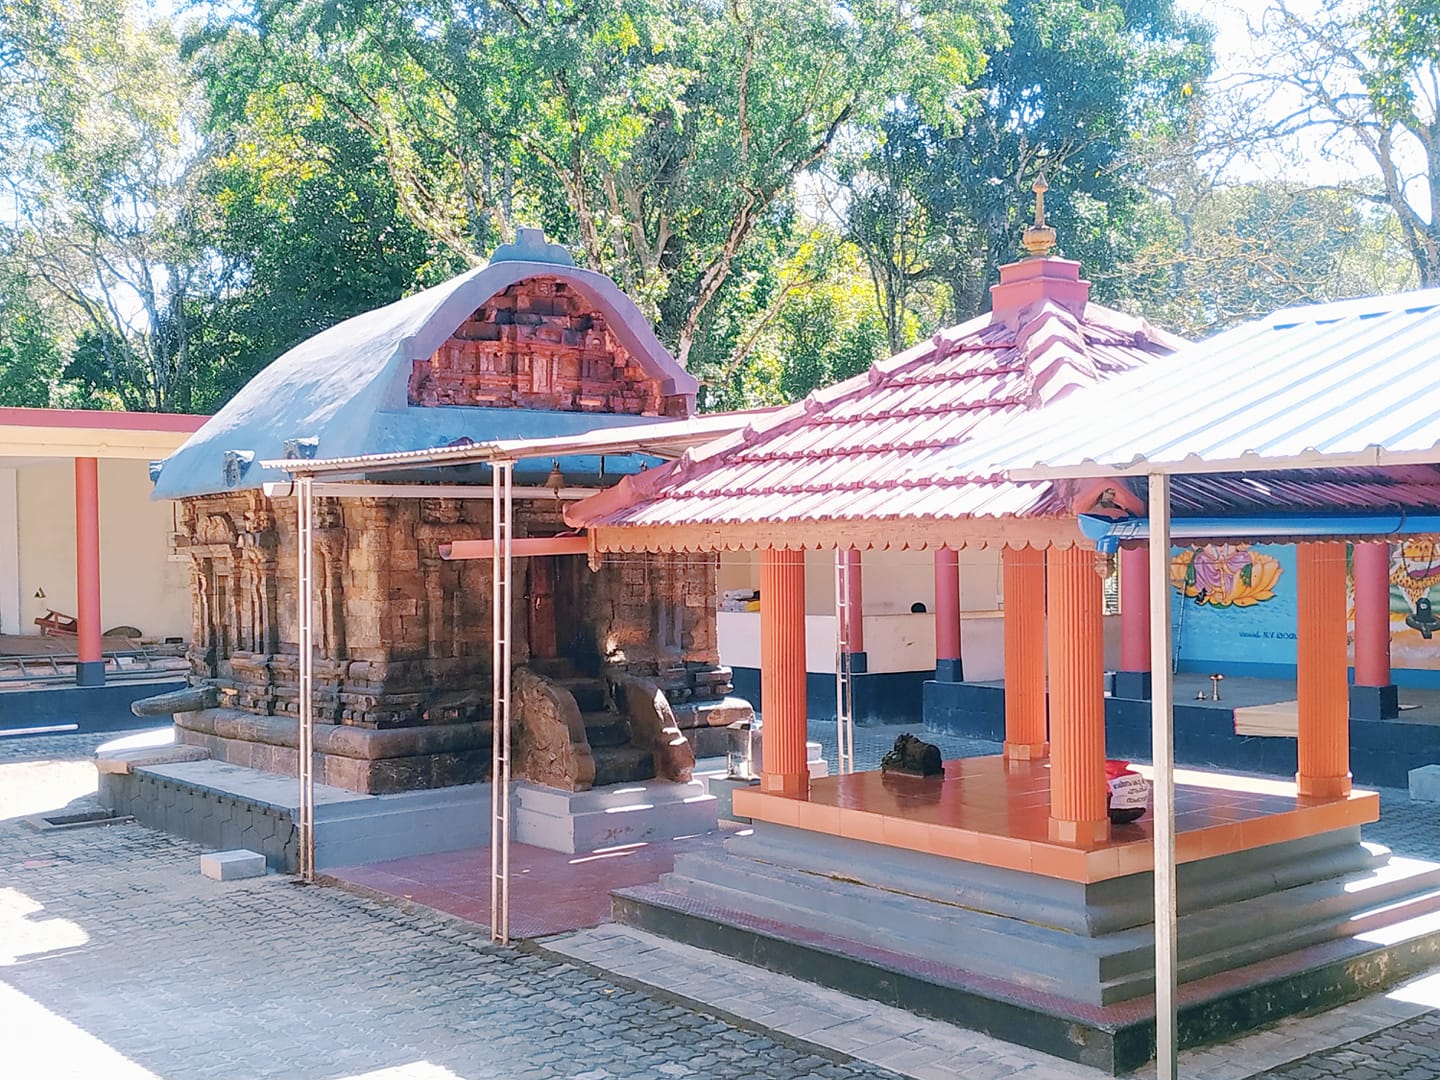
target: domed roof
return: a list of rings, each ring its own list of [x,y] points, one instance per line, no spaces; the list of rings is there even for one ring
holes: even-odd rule
[[[692,412],[697,383],[659,342],[645,317],[606,275],[574,267],[563,248],[545,242],[540,230],[521,230],[517,242],[497,249],[490,262],[440,285],[347,320],[295,346],[266,367],[174,453],[153,469],[156,498],[173,498],[251,488],[287,478],[277,470],[265,470],[259,462],[291,456],[337,457],[443,446],[464,439],[483,441],[573,434],[605,426],[652,422],[655,418],[640,415],[447,405],[413,406],[406,391],[414,361],[431,357],[484,302],[518,283],[536,276],[562,282],[602,314],[613,337],[665,394],[685,397]]]

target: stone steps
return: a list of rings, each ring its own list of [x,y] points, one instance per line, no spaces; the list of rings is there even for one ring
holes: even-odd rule
[[[571,853],[664,840],[707,832],[716,829],[716,799],[706,794],[700,782],[678,783],[651,781],[580,792],[566,792],[525,783],[515,785],[515,841]]]
[[[1110,882],[1088,887],[999,873],[983,890],[974,890],[971,878],[987,878],[987,868],[928,857],[931,863],[896,858],[884,848],[851,840],[849,858],[835,859],[831,851],[796,857],[796,831],[767,825],[748,837],[732,837],[723,853],[683,853],[655,888],[679,906],[736,910],[789,927],[907,956],[915,963],[938,963],[1004,981],[1020,989],[1053,993],[1095,1007],[1148,995],[1153,980],[1153,934],[1148,923],[1114,928]],[[1331,850],[1301,844],[1298,861],[1318,864],[1310,877],[1287,884],[1285,865],[1294,862],[1283,846],[1212,860],[1238,884],[1193,880],[1180,891],[1186,901],[1179,920],[1180,980],[1191,981],[1404,919],[1440,913],[1440,865],[1399,858],[1353,841]],[[1124,880],[1138,897],[1149,898],[1148,874]],[[1246,882],[1258,876],[1272,881],[1268,892]]]
[[[598,748],[626,746],[630,741],[629,726],[625,718],[618,713],[608,712],[586,712],[581,715],[592,752]]]
[[[652,752],[627,744],[623,745],[592,747],[592,756],[595,762],[596,772],[593,787],[597,788],[652,780],[656,776]]]

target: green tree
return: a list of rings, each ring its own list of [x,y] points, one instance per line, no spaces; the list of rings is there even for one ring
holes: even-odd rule
[[[0,51],[8,63],[0,89],[0,129],[6,137],[2,171],[7,189],[7,220],[0,227],[0,255],[38,303],[61,321],[62,340],[84,344],[69,359],[64,377],[77,381],[94,400],[137,410],[186,410],[191,406],[194,374],[193,334],[204,305],[223,287],[201,242],[195,191],[204,166],[204,151],[188,121],[194,102],[167,23],[141,24],[125,7],[88,0],[20,0],[3,8]]]
[[[838,174],[848,193],[847,234],[866,255],[893,349],[906,343],[902,327],[914,293],[925,283],[942,283],[951,298],[945,318],[955,320],[985,310],[998,265],[1013,260],[1031,201],[1029,187],[1041,171],[1048,175],[1051,191],[1047,201],[1065,255],[1082,261],[1101,298],[1113,298],[1124,289],[1110,269],[1125,262],[1133,219],[1147,203],[1140,149],[1191,121],[1191,96],[1207,75],[1212,60],[1208,24],[1178,14],[1170,0],[1122,4],[1112,0],[1008,0],[1010,44],[993,57],[975,86],[979,105],[959,122],[938,126],[914,108],[889,109],[871,146],[861,145]]]
[[[1266,48],[1258,73],[1249,83],[1257,112],[1279,117],[1267,124],[1268,135],[1292,143],[1299,138],[1343,160],[1355,155],[1374,163],[1379,175],[1363,189],[1365,196],[1393,213],[1406,248],[1425,287],[1440,285],[1440,4],[1433,0],[1327,0],[1316,10],[1294,11],[1287,0],[1273,0],[1262,16],[1259,29]]]
[[[213,25],[199,52],[251,60],[247,78],[296,110],[323,109],[364,130],[383,153],[405,216],[452,251],[474,260],[512,233],[516,223],[537,220],[576,248],[587,265],[611,275],[648,309],[683,363],[705,330],[707,317],[758,234],[771,227],[802,173],[826,157],[844,130],[867,124],[901,95],[936,115],[958,106],[996,36],[994,7],[976,3],[961,11],[937,0],[902,3],[865,0],[839,7],[794,0],[730,0],[721,6],[686,0],[609,0],[557,5],[536,0],[379,2],[320,0],[298,3],[263,0],[248,11],[248,27],[232,19]]]

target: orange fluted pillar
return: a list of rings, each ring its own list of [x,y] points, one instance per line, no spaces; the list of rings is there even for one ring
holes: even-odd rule
[[[1051,723],[1050,727],[1051,783],[1050,839],[1086,847],[1107,840],[1109,833],[1105,763],[1103,640],[1103,581],[1096,569],[1096,553],[1092,550],[1076,547],[1047,551],[1047,640]]]
[[[763,721],[761,791],[808,796],[809,776],[806,758],[806,670],[804,552],[768,549],[761,553],[761,701]]]
[[[961,646],[959,591],[960,586],[958,552],[949,548],[939,548],[934,554],[934,604],[936,651],[936,680],[946,682],[960,682],[964,679]]]
[[[1032,548],[1016,549],[1002,548],[1005,706],[1004,756],[1010,760],[1043,758],[1047,751],[1046,649],[1045,613],[1046,609],[1046,568],[1044,552]]]
[[[1351,718],[1372,720],[1393,719],[1398,716],[1398,692],[1391,679],[1390,632],[1390,545],[1383,542],[1355,543],[1353,548],[1354,618],[1354,684],[1348,692]]]
[[[1350,792],[1346,619],[1347,597],[1346,545],[1342,542],[1297,544],[1297,590],[1298,792],[1303,795],[1340,798]]]
[[[105,683],[101,639],[98,462],[93,458],[75,458],[75,473],[77,600],[76,617],[78,629],[76,683],[82,686],[97,686]]]

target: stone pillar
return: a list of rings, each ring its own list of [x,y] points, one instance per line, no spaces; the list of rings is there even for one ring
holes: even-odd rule
[[[1301,795],[1340,797],[1350,792],[1346,622],[1347,590],[1346,544],[1342,542],[1297,544],[1297,604],[1298,790]]]
[[[1002,548],[1005,724],[1004,756],[1010,759],[1043,758],[1047,752],[1046,639],[1045,552],[1031,548],[1015,549]]]
[[[949,548],[939,548],[934,554],[936,670],[935,680],[945,682],[960,682],[964,680],[962,660],[959,593],[960,581],[958,552]]]
[[[867,657],[865,649],[863,621],[863,584],[861,551],[851,548],[842,552],[840,557],[844,562],[845,570],[847,623],[846,628],[847,634],[849,671],[854,674],[865,673],[867,669]]]
[[[761,707],[763,721],[761,791],[808,797],[809,775],[806,759],[806,666],[804,552],[766,549],[761,554]]]
[[[99,686],[105,683],[105,665],[102,657],[98,472],[98,461],[94,458],[75,458],[76,545],[77,567],[77,651],[76,684],[82,686]]]
[[[1131,548],[1122,548],[1120,552],[1121,644],[1121,664],[1115,676],[1114,694],[1118,698],[1149,700],[1151,696],[1150,625],[1150,581],[1148,569],[1148,545]]]
[[[1352,718],[1371,720],[1392,719],[1398,716],[1398,692],[1391,680],[1390,651],[1390,545],[1385,541],[1354,544],[1352,565],[1354,590],[1354,684],[1349,691],[1350,714]]]
[[[1051,780],[1050,839],[1079,846],[1091,846],[1109,839],[1105,761],[1103,638],[1103,584],[1096,570],[1096,552],[1087,548],[1073,547],[1047,551],[1047,640],[1051,719],[1050,732]]]

